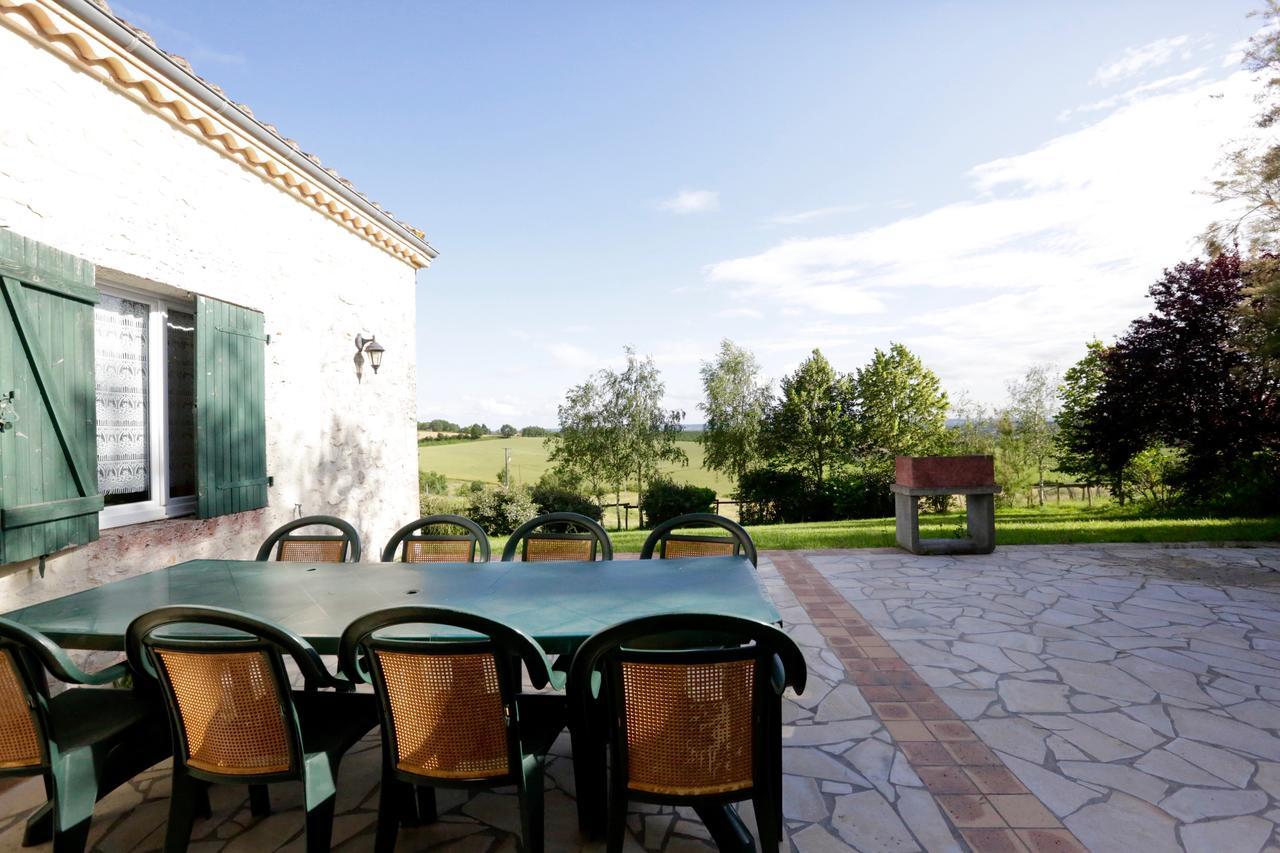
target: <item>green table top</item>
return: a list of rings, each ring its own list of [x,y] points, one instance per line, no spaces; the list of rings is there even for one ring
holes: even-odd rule
[[[4,615],[45,634],[62,647],[122,651],[124,630],[136,616],[159,607],[176,604],[209,605],[241,610],[279,623],[305,638],[322,654],[335,654],[342,630],[356,618],[374,610],[408,604],[443,606],[473,611],[525,631],[551,653],[569,653],[597,630],[631,618],[667,612],[711,612],[775,623],[780,617],[761,587],[755,568],[743,556],[687,559],[584,562],[437,564],[335,564],[202,560],[190,561],[13,611]]]

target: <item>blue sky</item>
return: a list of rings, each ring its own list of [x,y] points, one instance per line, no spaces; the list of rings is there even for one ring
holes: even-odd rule
[[[1251,2],[911,3],[312,3],[173,3],[133,0],[112,7],[334,168],[399,217],[425,230],[442,256],[419,277],[417,359],[420,416],[470,421],[552,424],[563,392],[599,367],[618,363],[624,343],[653,356],[667,379],[669,402],[699,422],[698,366],[727,336],[752,349],[774,380],[820,345],[839,369],[853,370],[890,341],[904,341],[941,375],[948,391],[998,405],[1006,384],[1035,362],[1070,366],[1090,336],[1112,337],[1143,308],[1143,292],[1163,267],[1195,254],[1195,238],[1218,212],[1202,194],[1227,143],[1251,132],[1254,85],[1238,65],[1239,42],[1252,31]]]

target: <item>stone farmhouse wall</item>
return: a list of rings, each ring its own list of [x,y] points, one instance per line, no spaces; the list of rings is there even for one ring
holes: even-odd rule
[[[0,28],[0,66],[7,120],[0,124],[0,226],[86,259],[130,283],[166,294],[203,294],[263,311],[271,342],[266,351],[267,452],[273,483],[265,509],[206,520],[175,519],[104,530],[99,541],[50,556],[42,579],[34,561],[0,567],[0,612],[188,559],[206,557],[250,559],[273,527],[301,514],[337,514],[355,523],[372,558],[395,528],[417,516],[415,416],[415,270],[155,114],[8,29]],[[385,363],[377,376],[365,365],[363,382],[356,381],[353,337],[364,328],[386,347]]]

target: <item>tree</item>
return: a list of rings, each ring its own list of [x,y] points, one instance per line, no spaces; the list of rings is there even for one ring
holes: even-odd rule
[[[479,439],[491,434],[489,429],[485,424],[476,423],[467,427],[463,432],[470,439]]]
[[[706,421],[701,440],[705,450],[704,467],[727,474],[737,483],[757,462],[761,455],[760,439],[763,422],[771,400],[768,384],[761,381],[759,365],[751,352],[725,338],[713,362],[702,362],[701,375],[706,400],[700,405]]]
[[[1057,379],[1048,365],[1037,365],[1028,369],[1023,379],[1008,384],[1010,399],[1006,412],[1010,428],[1017,433],[1023,453],[1035,469],[1039,504],[1044,505],[1044,479],[1046,470],[1055,453],[1057,428],[1054,418],[1057,407]]]
[[[520,435],[523,437],[545,437],[550,433],[546,428],[535,426],[526,426],[520,430]]]
[[[499,430],[499,434],[504,438],[510,438],[517,435],[518,431],[512,424],[503,424]]]
[[[601,375],[609,400],[609,406],[619,440],[617,449],[620,459],[635,476],[637,503],[642,504],[647,484],[658,475],[660,462],[688,464],[687,456],[675,438],[682,432],[683,411],[662,409],[665,386],[651,357],[637,357],[634,348],[624,347],[627,363],[622,372],[602,371]]]
[[[444,474],[433,471],[420,471],[419,476],[420,494],[425,495],[444,495],[448,493],[448,481]]]
[[[856,447],[870,468],[884,469],[892,465],[896,455],[919,455],[936,451],[944,444],[948,401],[938,377],[902,344],[892,343],[888,352],[876,349],[870,362],[858,370],[854,382],[856,398]]]
[[[1105,380],[1105,364],[1107,348],[1101,341],[1096,339],[1086,344],[1086,355],[1065,372],[1058,388],[1059,410],[1056,420],[1058,428],[1055,438],[1055,451],[1058,469],[1089,484],[1109,483],[1113,494],[1123,499],[1122,471],[1110,470],[1105,456],[1097,455],[1097,444],[1091,441],[1091,428],[1090,413]]]
[[[1088,430],[1087,453],[1104,462],[1109,472],[1123,471],[1134,457],[1155,444],[1183,450],[1185,484],[1193,495],[1205,496],[1222,483],[1219,479],[1260,450],[1280,451],[1280,383],[1255,354],[1236,346],[1244,318],[1238,309],[1246,277],[1239,255],[1225,253],[1209,261],[1197,260],[1177,265],[1149,290],[1155,308],[1149,316],[1136,320],[1104,357],[1104,382],[1087,413]]]
[[[612,420],[607,395],[595,376],[567,391],[565,401],[557,408],[560,432],[546,436],[544,444],[550,451],[549,456],[562,480],[582,483],[593,498],[602,503],[604,494],[611,488],[620,495],[627,474],[616,451],[620,440],[616,425]]]
[[[815,350],[794,372],[780,381],[780,396],[771,406],[766,418],[762,442],[766,455],[777,464],[800,471],[820,486],[832,467],[846,459],[851,444],[855,393],[853,380],[846,375],[838,374],[819,350]]]
[[[967,393],[963,391],[950,406],[954,424],[948,427],[942,449],[948,454],[969,455],[990,455],[994,453],[996,430],[991,416],[983,405],[972,399]]]
[[[632,477],[642,500],[646,484],[654,478],[663,462],[687,462],[687,457],[676,441],[684,415],[683,411],[662,409],[665,387],[651,358],[637,356],[632,348],[625,347],[626,367],[620,372],[604,369],[567,393],[565,403],[558,408],[560,431],[546,439],[551,459],[565,475],[579,478],[590,487],[592,495],[600,499],[607,488],[612,488],[619,504],[622,492]],[[617,509],[617,521],[621,527],[621,510]]]
[[[1280,146],[1274,134],[1264,135],[1260,141],[1246,142],[1227,156],[1224,174],[1213,182],[1213,197],[1232,211],[1231,215],[1209,227],[1205,240],[1211,256],[1233,250],[1243,242],[1246,253],[1243,269],[1247,282],[1240,307],[1244,317],[1240,345],[1261,358],[1269,372],[1280,375],[1280,186]],[[1256,13],[1264,22],[1250,41],[1244,57],[1245,68],[1259,73],[1265,88],[1259,99],[1263,107],[1255,122],[1259,128],[1271,129],[1280,124],[1280,1],[1267,0],[1265,7]]]

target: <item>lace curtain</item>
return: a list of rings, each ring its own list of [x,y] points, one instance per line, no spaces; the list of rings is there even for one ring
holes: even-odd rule
[[[117,496],[115,502],[148,499],[150,490],[149,452],[148,347],[149,305],[103,293],[95,310],[95,335],[98,465],[99,490],[106,496]]]

